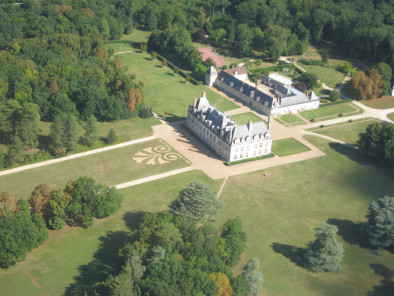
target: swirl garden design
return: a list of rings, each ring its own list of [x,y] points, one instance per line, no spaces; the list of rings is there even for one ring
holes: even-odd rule
[[[178,159],[178,158],[182,158],[180,154],[171,150],[171,147],[168,146],[164,144],[161,145],[152,147],[150,147],[144,148],[136,153],[133,158],[137,163],[142,163],[151,165],[160,164],[165,164]]]

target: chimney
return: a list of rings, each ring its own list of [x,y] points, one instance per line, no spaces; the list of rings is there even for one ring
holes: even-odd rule
[[[268,117],[267,129],[270,133],[271,118],[271,116]]]
[[[197,99],[195,96],[193,104],[193,108],[195,109],[197,105]]]
[[[255,93],[255,91],[251,91],[250,93],[250,97],[253,98]]]
[[[206,92],[204,92],[206,91],[202,92],[202,97],[204,97],[205,99],[206,95]]]

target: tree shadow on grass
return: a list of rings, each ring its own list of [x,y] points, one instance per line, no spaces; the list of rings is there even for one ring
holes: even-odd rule
[[[138,227],[143,217],[147,212],[140,211],[134,212],[127,211],[123,216],[123,220],[128,228],[132,231],[135,231]]]
[[[342,154],[346,156],[353,161],[357,162],[361,164],[366,165],[372,164],[372,159],[362,152],[353,148],[347,146],[336,142],[329,142],[329,147]]]
[[[370,264],[369,266],[373,269],[375,273],[379,275],[384,277],[384,280],[381,280],[379,285],[375,286],[372,287],[372,291],[368,291],[365,296],[384,296],[393,295],[394,289],[394,283],[392,279],[394,275],[394,271],[387,267],[381,264]]]
[[[104,282],[110,275],[114,276],[118,274],[123,263],[120,260],[118,255],[119,251],[126,243],[131,242],[131,234],[123,231],[111,231],[98,239],[102,242],[94,255],[94,259],[86,265],[82,265],[78,268],[79,272],[78,276],[74,277],[74,281],[65,289],[64,295],[83,295],[87,292],[87,295],[104,295],[108,293],[108,288]]]
[[[335,219],[328,219],[327,222],[329,224],[334,225],[338,227],[338,235],[340,235],[343,239],[345,241],[351,244],[356,244],[362,247],[366,248],[368,247],[366,243],[367,240],[364,234],[364,233],[363,229],[365,224],[363,223],[355,223],[351,221],[347,220]]]
[[[293,246],[285,244],[276,243],[274,242],[271,247],[277,253],[279,253],[288,258],[291,262],[295,263],[298,267],[306,268],[307,266],[305,258],[306,253],[306,249]]]

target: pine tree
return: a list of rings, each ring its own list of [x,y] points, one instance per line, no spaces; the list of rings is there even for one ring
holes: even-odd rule
[[[217,199],[216,194],[212,189],[205,184],[200,182],[191,182],[188,187],[181,191],[178,197],[170,206],[171,211],[175,214],[181,216],[185,217],[194,221],[198,222],[202,220],[207,220],[216,214],[218,210],[222,207],[222,203]]]
[[[112,127],[108,132],[107,136],[106,139],[107,137],[107,142],[110,144],[112,144],[116,142],[117,138],[115,130]]]
[[[16,137],[12,137],[12,138],[9,145],[7,154],[6,158],[6,162],[7,166],[10,166],[17,162],[21,162],[22,161],[24,157],[23,152],[23,144],[21,140],[18,136],[14,136]]]
[[[130,296],[134,295],[133,292],[133,284],[132,277],[133,271],[131,265],[128,263],[126,263],[122,270],[122,272],[114,278],[113,283],[112,291],[111,295],[118,296]]]
[[[385,248],[394,246],[394,197],[385,196],[373,202],[369,206],[369,212],[367,216],[368,220],[367,224],[366,231],[368,237],[368,241],[371,246],[375,248]]]
[[[68,150],[75,150],[78,143],[79,133],[79,126],[78,122],[76,118],[73,114],[66,114],[64,120],[64,136],[63,141],[64,147]]]
[[[251,258],[244,268],[243,269],[242,274],[245,278],[248,289],[248,295],[254,295],[258,293],[262,290],[263,276],[263,275],[259,270],[259,259],[257,258]]]
[[[63,121],[64,117],[65,116],[57,115],[54,120],[50,128],[50,136],[49,134],[50,140],[50,146],[49,144],[50,150],[54,153],[55,153],[64,147],[64,143],[63,142],[65,130],[64,122]]]
[[[316,229],[316,235],[315,233],[316,240],[308,245],[306,256],[308,263],[308,268],[312,271],[319,271],[338,272],[342,270],[343,250],[342,244],[338,243],[335,238],[335,234],[337,233],[338,229],[335,225],[326,224],[322,224],[319,228]]]
[[[88,119],[85,125],[84,141],[89,147],[93,145],[98,139],[98,130],[97,121],[96,119],[92,114]]]

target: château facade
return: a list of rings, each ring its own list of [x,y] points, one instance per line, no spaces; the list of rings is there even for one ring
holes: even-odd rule
[[[270,121],[267,127],[263,121],[241,125],[237,125],[236,122],[231,120],[230,117],[225,115],[210,104],[204,92],[200,99],[195,98],[193,104],[189,106],[187,117],[187,127],[213,150],[219,155],[229,162],[265,155],[271,153],[272,139],[269,130]]]
[[[291,113],[296,113],[300,111],[316,109],[319,107],[320,101],[316,94],[312,91],[306,94],[303,93],[289,85],[283,83],[272,78],[262,75],[259,83],[264,84],[264,92],[258,88],[251,85],[238,79],[237,76],[222,70],[218,73],[213,66],[207,71],[205,78],[207,86],[214,86],[237,99],[258,110],[268,116],[276,116]]]

